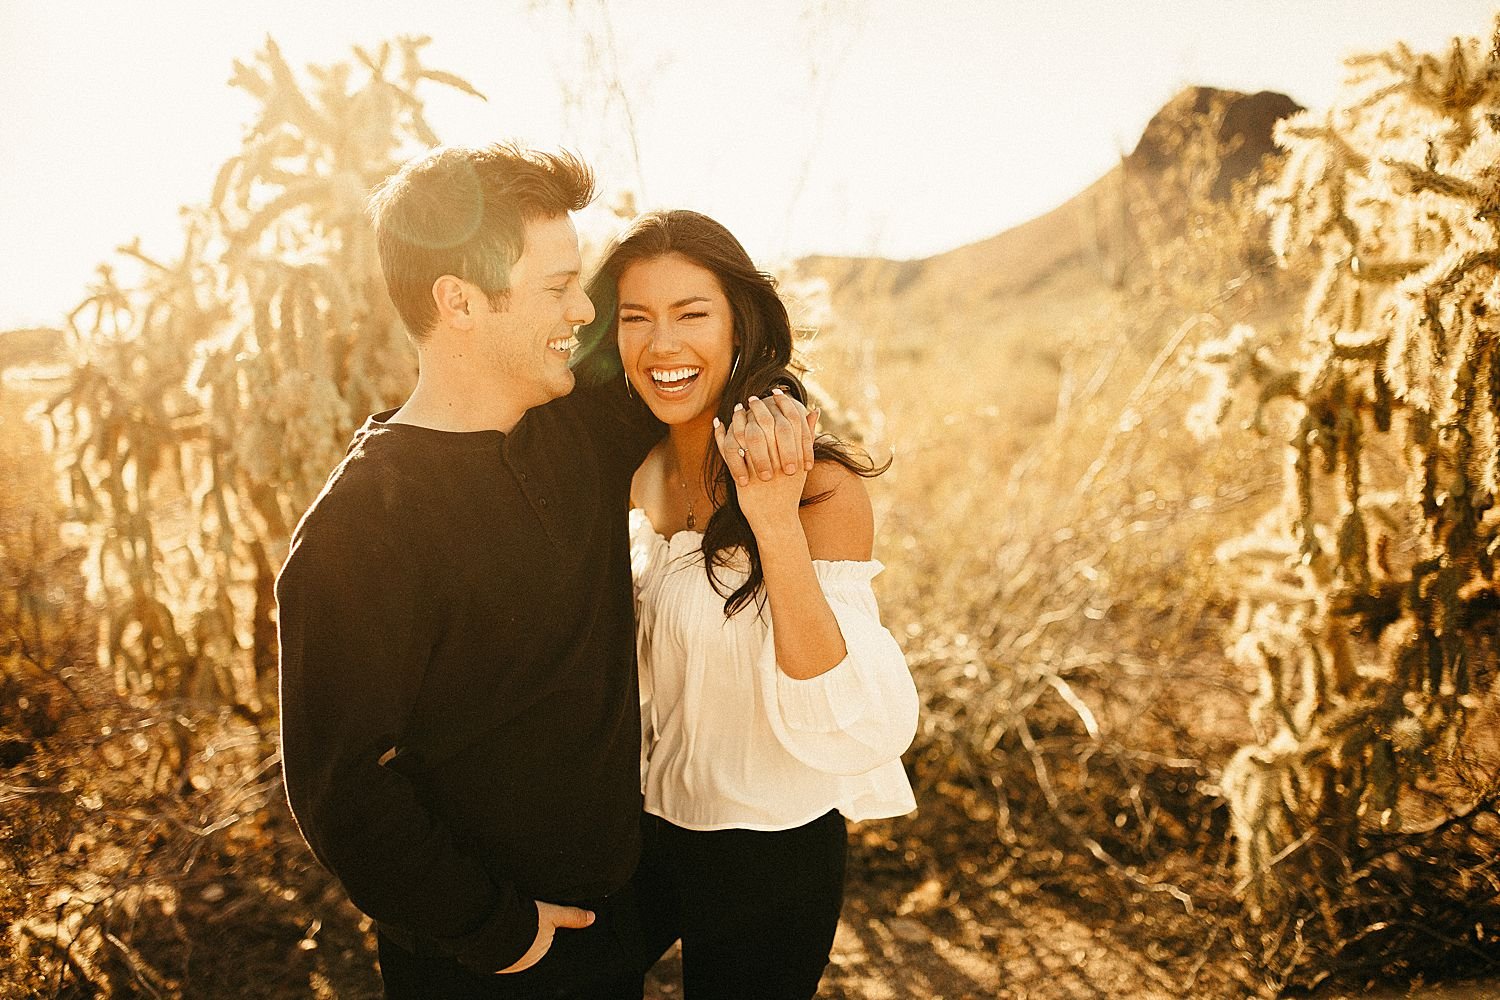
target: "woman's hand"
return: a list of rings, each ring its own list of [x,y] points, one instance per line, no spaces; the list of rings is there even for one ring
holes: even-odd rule
[[[718,419],[714,420],[715,437],[729,472],[740,487],[748,486],[751,479],[772,480],[778,469],[785,474],[795,474],[798,462],[809,472],[814,463],[813,433],[808,411],[799,401],[779,389],[773,389],[769,401],[751,397],[748,405],[737,405],[727,432]]]
[[[797,400],[777,389],[769,401],[752,397],[746,406],[737,406],[728,428],[715,420],[714,438],[728,469],[737,482],[739,504],[753,532],[762,540],[764,533],[799,525],[798,510],[809,470],[813,467],[812,445],[819,415],[816,410],[809,412]],[[762,456],[768,454],[780,467],[774,468]]]

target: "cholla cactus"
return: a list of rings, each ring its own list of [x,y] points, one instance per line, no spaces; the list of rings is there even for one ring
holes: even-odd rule
[[[1255,914],[1282,912],[1309,893],[1332,926],[1338,924],[1326,890],[1337,884],[1364,830],[1402,828],[1402,792],[1452,753],[1480,693],[1494,680],[1500,607],[1494,568],[1500,540],[1494,504],[1500,485],[1500,62],[1500,26],[1492,47],[1457,39],[1445,55],[1417,55],[1404,48],[1352,60],[1341,102],[1325,113],[1304,112],[1281,123],[1277,139],[1290,151],[1284,172],[1262,201],[1271,216],[1273,248],[1285,267],[1305,267],[1313,278],[1299,334],[1288,347],[1244,330],[1204,355],[1219,385],[1249,380],[1259,387],[1253,422],[1263,429],[1286,417],[1291,430],[1286,498],[1255,535],[1226,546],[1220,554],[1244,570],[1243,611],[1232,655],[1259,670],[1261,689],[1251,714],[1259,738],[1236,755],[1224,773],[1248,903]]]
[[[110,267],[70,320],[80,360],[71,385],[49,411],[67,460],[72,513],[90,544],[93,589],[105,614],[100,653],[125,690],[213,701],[257,715],[274,672],[273,581],[295,519],[315,495],[360,418],[399,399],[411,384],[416,362],[382,284],[373,236],[362,210],[364,194],[416,150],[436,143],[416,92],[424,79],[479,95],[459,78],[423,67],[419,56],[426,38],[403,38],[372,53],[355,48],[356,63],[311,69],[311,86],[301,83],[270,40],[250,64],[235,63],[232,81],[262,104],[239,153],[220,169],[209,208],[190,213],[182,259],[166,264],[124,247],[146,275],[136,287],[121,287]]]

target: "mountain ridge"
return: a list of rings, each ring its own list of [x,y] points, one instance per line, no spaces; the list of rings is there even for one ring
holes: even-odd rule
[[[870,261],[907,273],[945,259],[962,258],[980,247],[1004,247],[1003,252],[1017,253],[1009,244],[1049,244],[1056,240],[1054,229],[1059,220],[1074,217],[1080,210],[1079,199],[1096,199],[1116,186],[1127,171],[1138,177],[1166,172],[1179,158],[1179,152],[1208,123],[1215,127],[1211,138],[1218,150],[1218,171],[1210,190],[1215,199],[1227,198],[1234,183],[1257,169],[1265,158],[1279,153],[1274,137],[1275,123],[1303,107],[1279,91],[1264,90],[1254,93],[1193,84],[1180,91],[1152,115],[1135,146],[1121,161],[1065,202],[988,237],[918,258],[890,258],[813,252],[798,261],[800,266],[816,272],[843,262]]]
[[[903,468],[923,482],[941,482],[970,461],[1004,469],[1047,428],[1070,427],[1072,434],[1104,435],[1128,393],[1181,324],[1224,289],[1204,285],[1202,301],[1154,284],[1216,280],[1211,273],[1254,264],[1212,258],[1222,247],[1193,236],[1206,200],[1219,203],[1277,151],[1273,138],[1276,121],[1299,108],[1289,97],[1271,92],[1252,94],[1189,86],[1163,106],[1122,161],[1061,205],[998,234],[925,258],[904,261],[827,255],[802,258],[794,275],[827,281],[829,317],[804,353],[820,396],[835,404],[847,428],[892,429],[892,446],[905,442]],[[1296,306],[1257,280],[1237,315],[1250,322],[1281,322]]]
[[[1091,263],[1102,268],[1104,255],[1123,250],[1129,227],[1123,218],[1126,179],[1149,182],[1168,173],[1193,140],[1212,142],[1216,153],[1211,195],[1217,199],[1227,198],[1234,183],[1257,169],[1266,156],[1279,155],[1273,136],[1275,122],[1302,108],[1288,96],[1267,90],[1253,94],[1192,85],[1179,92],[1151,118],[1133,150],[1122,161],[1071,198],[1049,210],[994,235],[928,257],[899,260],[876,257],[810,255],[797,261],[800,272],[825,277],[836,295],[855,281],[875,282],[897,297],[928,276],[964,283],[986,275],[991,294],[1017,294],[1046,283],[1049,276],[1070,265]]]

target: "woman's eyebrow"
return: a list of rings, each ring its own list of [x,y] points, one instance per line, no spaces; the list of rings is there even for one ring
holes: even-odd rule
[[[699,302],[710,302],[711,300],[705,296],[696,296],[679,300],[670,304],[668,309],[676,309],[691,304]],[[640,311],[648,311],[648,307],[627,302],[621,302],[618,308],[625,309],[630,309]]]

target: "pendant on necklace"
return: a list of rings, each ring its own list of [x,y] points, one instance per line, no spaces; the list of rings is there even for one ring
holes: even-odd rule
[[[684,501],[687,508],[686,529],[692,531],[696,531],[696,517],[692,497],[687,488],[686,482],[679,478],[677,479],[682,489]]]
[[[697,513],[693,509],[693,495],[687,492],[687,480],[682,479],[682,472],[680,468],[675,476],[676,484],[682,487],[682,502],[687,505],[687,531],[697,531]]]

